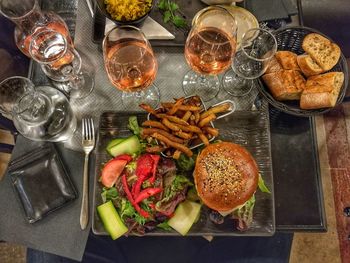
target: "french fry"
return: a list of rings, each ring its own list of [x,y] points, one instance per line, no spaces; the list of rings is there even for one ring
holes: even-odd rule
[[[228,103],[224,103],[226,104],[221,104],[213,107],[206,111],[201,114],[200,118],[201,120],[212,114],[215,114],[223,112],[228,111],[230,107],[230,104]]]
[[[209,145],[209,141],[207,137],[202,133],[198,134],[199,137],[205,145]]]
[[[180,130],[181,131],[179,131],[175,133],[177,136],[186,140],[190,140],[192,138],[192,134],[184,132]]]
[[[167,131],[169,131],[169,129],[160,122],[159,121],[147,120],[148,121],[144,121],[142,124],[142,126],[148,126],[161,129]]]
[[[179,111],[179,108],[183,103],[185,99],[184,97],[180,98],[175,102],[175,103],[172,108],[168,111],[168,115],[174,115],[177,111],[178,109]]]
[[[216,137],[220,134],[219,133],[218,129],[212,127],[206,126],[202,128],[204,129],[203,130],[209,134],[215,137]]]
[[[202,131],[199,127],[192,125],[184,126],[186,125],[177,124],[177,125],[182,131],[191,132],[198,133],[202,133]]]
[[[182,118],[183,120],[187,122],[190,118],[192,114],[191,111],[186,111],[186,112]]]
[[[197,125],[200,120],[200,113],[199,112],[195,112],[194,114],[195,118],[195,122]]]
[[[193,152],[186,146],[182,144],[177,143],[170,140],[166,137],[158,133],[153,133],[151,136],[156,139],[163,142],[169,147],[176,148],[174,149],[179,150],[185,154],[190,157],[193,155]]]
[[[162,146],[158,145],[154,146],[146,147],[145,151],[148,153],[159,153],[165,150],[166,148]]]
[[[172,155],[173,159],[177,159],[176,160],[180,158],[181,152],[182,151],[176,150],[173,155],[173,157]]]
[[[146,104],[143,103],[143,104],[138,105],[143,109],[149,113],[153,115],[157,115],[157,113],[150,105]]]
[[[180,128],[175,124],[171,122],[166,118],[163,118],[162,120],[162,124],[163,124],[168,128],[171,130],[176,131],[174,132],[180,131]]]
[[[183,143],[184,143],[183,139],[177,137],[163,130],[155,128],[143,128],[142,131],[142,135],[145,136],[149,136],[153,134],[154,133],[158,133],[166,137],[170,140],[174,142],[182,144]]]
[[[171,116],[166,114],[157,114],[156,116],[161,119],[167,119],[174,123],[176,123],[184,125],[190,125],[187,122],[175,116]]]
[[[200,121],[198,124],[199,127],[203,127],[205,126],[213,120],[216,119],[216,115],[215,114],[211,114],[202,119]]]
[[[200,111],[202,108],[200,106],[190,105],[180,105],[178,109],[178,110],[187,111]],[[166,103],[161,103],[162,107],[166,108],[168,109],[173,107],[174,105],[174,103],[168,102],[164,102]]]

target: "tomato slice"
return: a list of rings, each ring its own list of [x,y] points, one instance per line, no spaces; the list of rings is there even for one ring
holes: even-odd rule
[[[108,187],[112,187],[114,185],[118,178],[122,173],[125,167],[128,162],[127,160],[115,158],[106,163],[106,164],[102,170],[101,177],[101,182],[104,186]]]

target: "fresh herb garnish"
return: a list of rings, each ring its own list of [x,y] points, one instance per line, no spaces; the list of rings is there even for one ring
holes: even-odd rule
[[[158,8],[162,11],[164,24],[169,22],[173,23],[176,27],[181,28],[187,27],[187,23],[185,19],[181,16],[180,16],[176,14],[181,12],[180,11],[178,4],[175,2],[167,0],[160,0],[158,4]]]
[[[139,136],[141,132],[141,130],[139,126],[138,121],[136,116],[130,116],[129,119],[128,127],[135,135],[139,137]]]

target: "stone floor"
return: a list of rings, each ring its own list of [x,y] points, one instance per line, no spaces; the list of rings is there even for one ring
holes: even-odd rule
[[[350,232],[350,219],[344,217],[343,212],[344,206],[350,206],[350,165],[349,161],[350,153],[349,147],[350,137],[350,103],[344,103],[342,106],[338,107],[330,113],[316,118],[317,134],[321,171],[323,189],[324,193],[328,229],[327,233],[295,233],[290,258],[290,263],[306,263],[341,262],[346,263],[350,257],[350,245],[348,239]],[[26,248],[14,244],[0,243],[0,263],[25,262]],[[11,155],[6,154],[0,154],[0,181]],[[0,132],[0,141],[13,143],[11,135],[5,132]]]

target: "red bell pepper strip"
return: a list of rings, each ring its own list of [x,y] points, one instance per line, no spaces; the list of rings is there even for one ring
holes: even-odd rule
[[[126,194],[128,199],[134,207],[137,212],[142,216],[146,218],[148,218],[151,216],[145,211],[136,203],[135,202],[132,196],[127,183],[126,175],[124,173],[122,176],[122,182],[124,191]]]
[[[134,198],[135,198],[139,195],[141,188],[142,184],[151,174],[153,170],[154,161],[150,154],[145,154],[141,156],[140,156],[138,160],[137,161],[137,165],[136,170],[135,172],[138,178],[132,189],[132,193]]]
[[[158,163],[160,159],[160,156],[158,155],[151,155],[151,159],[152,158],[154,162],[153,161],[152,177],[149,179],[150,183],[154,183],[155,179],[156,179],[156,175]]]
[[[135,199],[135,203],[138,203],[145,199],[146,199],[157,194],[161,192],[163,190],[160,188],[148,188],[144,190],[140,192],[140,193]]]

